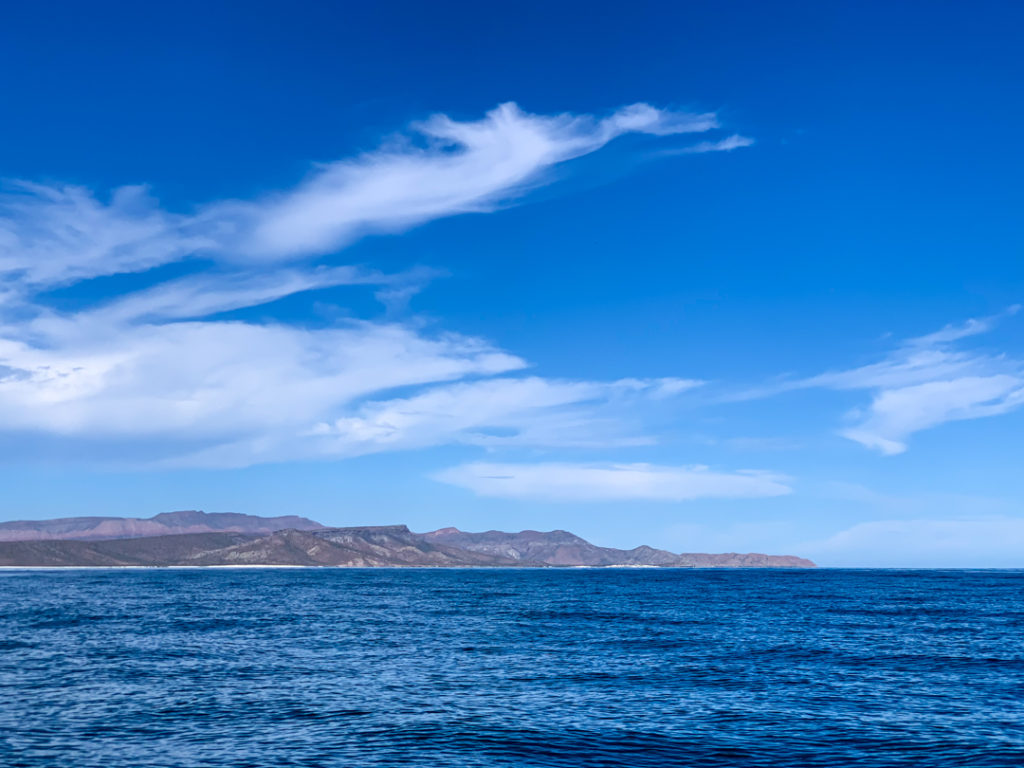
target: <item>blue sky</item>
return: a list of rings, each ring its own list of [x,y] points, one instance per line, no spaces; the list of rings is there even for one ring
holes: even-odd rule
[[[475,4],[179,3],[20,4],[0,28],[0,508],[4,519],[90,514],[149,515],[172,509],[306,514],[331,525],[405,522],[415,529],[567,528],[606,546],[658,545],[677,551],[762,551],[807,555],[826,565],[1024,566],[1024,473],[1020,472],[1024,409],[1024,265],[1020,224],[1024,63],[1017,48],[1024,11],[1017,3],[520,3],[506,7]]]

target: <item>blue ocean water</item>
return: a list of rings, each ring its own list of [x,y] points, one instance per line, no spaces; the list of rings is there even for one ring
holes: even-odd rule
[[[664,768],[671,766],[1024,766],[1024,571],[530,570],[101,570],[0,572],[0,765],[14,767],[431,766],[616,766]]]

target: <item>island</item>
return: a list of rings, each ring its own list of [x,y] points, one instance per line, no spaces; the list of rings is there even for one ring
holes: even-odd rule
[[[451,527],[417,534],[404,525],[329,527],[300,516],[265,517],[234,513],[208,513],[192,510],[160,514],[150,518],[102,517],[77,517],[38,521],[15,521],[0,523],[0,567],[156,567],[209,566],[406,567],[634,567],[687,568],[701,567],[814,568],[814,562],[793,555],[675,553],[646,546],[624,549],[597,546],[565,530],[469,533]]]

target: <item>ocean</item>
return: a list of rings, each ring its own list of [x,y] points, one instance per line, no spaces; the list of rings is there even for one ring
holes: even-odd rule
[[[143,570],[0,571],[0,765],[12,768],[228,767],[503,766],[666,768],[675,766],[970,767],[1024,765],[1024,571],[591,569],[436,570],[432,569],[149,569]]]

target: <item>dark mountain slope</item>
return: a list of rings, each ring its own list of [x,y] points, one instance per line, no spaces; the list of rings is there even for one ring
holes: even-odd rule
[[[519,561],[428,542],[403,526],[327,529],[313,531],[283,530],[264,536],[222,532],[96,541],[58,540],[0,542],[0,566],[36,566],[40,567],[85,566],[212,566],[275,565],[369,567],[422,567],[509,566],[524,565]]]
[[[186,563],[209,552],[218,551],[254,538],[247,534],[224,532],[174,535],[141,538],[94,541],[58,540],[0,542],[0,566],[84,566],[173,565]]]

